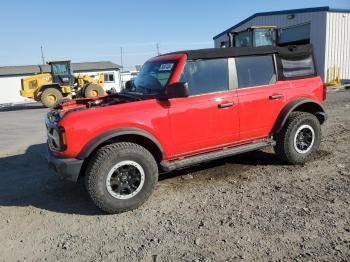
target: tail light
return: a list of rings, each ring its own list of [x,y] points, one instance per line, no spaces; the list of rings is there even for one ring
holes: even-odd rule
[[[327,86],[324,82],[323,85],[323,101],[327,100],[326,99],[327,93]]]

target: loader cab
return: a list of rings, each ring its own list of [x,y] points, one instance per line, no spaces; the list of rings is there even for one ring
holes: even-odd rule
[[[247,47],[270,46],[276,46],[278,41],[277,27],[273,26],[253,26],[241,31],[231,32],[229,34],[230,42],[231,42],[230,46],[237,47]]]
[[[75,80],[71,67],[70,61],[53,61],[48,63],[51,67],[51,73],[55,84],[56,83],[62,85],[73,85]]]

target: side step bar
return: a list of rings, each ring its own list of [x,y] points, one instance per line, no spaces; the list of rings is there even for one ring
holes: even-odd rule
[[[160,163],[161,169],[167,172],[182,168],[188,167],[194,165],[204,162],[218,159],[230,156],[260,149],[269,146],[273,146],[277,143],[271,139],[266,139],[264,140],[260,140],[255,142],[234,147],[227,148],[220,150],[214,151],[209,153],[201,154],[193,156],[170,161],[164,161]]]

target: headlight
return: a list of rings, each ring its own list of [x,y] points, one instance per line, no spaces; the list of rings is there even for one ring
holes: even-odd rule
[[[56,145],[60,145],[60,136],[59,132],[55,129],[53,129],[52,137],[53,141]]]
[[[60,151],[64,151],[66,148],[66,139],[65,132],[63,127],[60,127],[56,128],[49,128],[48,131],[48,143],[50,148],[54,150]]]

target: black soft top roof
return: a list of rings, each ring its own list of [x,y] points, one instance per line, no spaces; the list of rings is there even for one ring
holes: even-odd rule
[[[169,53],[167,54],[187,54],[187,60],[207,59],[220,58],[233,57],[246,56],[257,55],[278,54],[283,57],[288,57],[292,58],[294,57],[307,56],[312,54],[312,47],[311,43],[306,45],[291,46],[281,47],[270,46],[252,47],[238,47],[218,48],[214,48],[194,50],[188,50]]]

